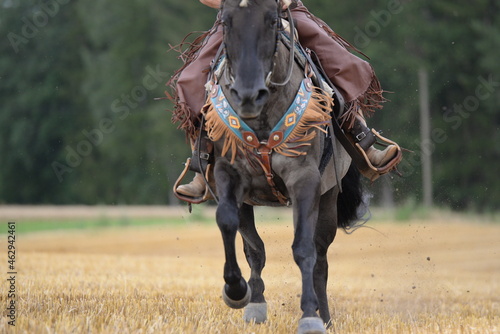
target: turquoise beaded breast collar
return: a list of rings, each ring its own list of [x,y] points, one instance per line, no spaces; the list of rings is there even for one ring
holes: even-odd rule
[[[212,105],[220,118],[231,132],[243,143],[254,148],[258,148],[265,142],[270,149],[277,147],[287,140],[292,133],[296,126],[300,121],[307,107],[312,94],[312,84],[310,78],[305,78],[301,83],[297,94],[289,108],[280,120],[271,131],[269,138],[265,141],[260,142],[256,134],[237,114],[231,106],[219,85],[213,85],[210,98]]]

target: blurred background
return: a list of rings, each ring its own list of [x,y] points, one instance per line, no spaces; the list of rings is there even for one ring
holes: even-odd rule
[[[175,51],[168,51],[192,31],[203,31],[211,28],[217,12],[193,0],[103,0],[92,2],[61,0],[0,0],[0,181],[0,204],[140,204],[173,205],[180,204],[172,195],[171,188],[190,152],[184,134],[170,121],[172,105],[166,100],[154,100],[165,96],[166,82],[182,63]],[[346,1],[312,0],[305,3],[308,8],[369,57],[390,101],[369,120],[369,125],[414,153],[407,153],[399,169],[403,176],[389,175],[365,186],[374,194],[373,202],[380,207],[405,207],[410,210],[430,206],[455,210],[488,213],[497,211],[500,198],[500,177],[496,174],[500,160],[500,61],[500,0],[480,0],[468,2],[449,0],[430,1],[368,0]]]

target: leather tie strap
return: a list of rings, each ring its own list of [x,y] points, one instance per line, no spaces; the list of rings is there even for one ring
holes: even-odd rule
[[[289,199],[281,193],[274,182],[274,175],[272,172],[271,164],[271,160],[272,148],[269,147],[268,143],[264,141],[260,143],[260,146],[256,149],[258,160],[265,174],[268,183],[272,190],[273,194],[278,200],[282,204],[288,206],[290,203]]]

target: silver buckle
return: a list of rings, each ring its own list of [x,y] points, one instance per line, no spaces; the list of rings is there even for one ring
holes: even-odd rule
[[[366,133],[364,132],[362,132],[357,135],[355,137],[358,142],[362,140],[366,137]]]
[[[202,152],[199,155],[200,159],[207,160],[209,160],[210,155],[208,154],[210,153]]]

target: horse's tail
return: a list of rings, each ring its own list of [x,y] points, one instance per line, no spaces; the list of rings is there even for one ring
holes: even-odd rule
[[[347,173],[342,180],[342,191],[339,195],[337,200],[338,220],[338,227],[342,228],[349,234],[366,223],[370,217],[367,215],[370,196],[364,192],[363,186],[361,182],[361,174],[355,165],[352,162]]]

